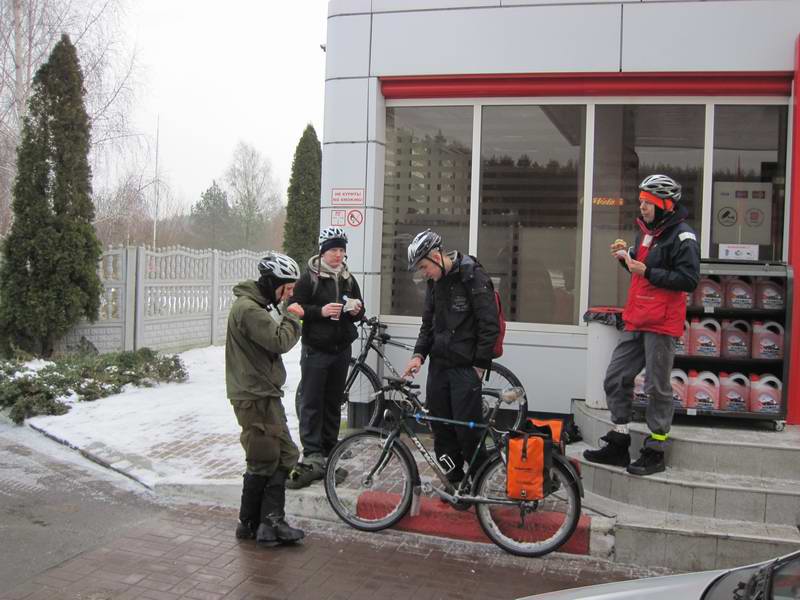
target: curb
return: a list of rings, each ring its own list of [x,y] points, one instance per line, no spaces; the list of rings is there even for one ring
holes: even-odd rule
[[[238,508],[241,495],[241,480],[211,479],[200,482],[162,479],[151,485],[95,455],[31,424],[27,424],[32,429],[57,442],[75,450],[89,460],[125,476],[161,497],[177,501],[207,503],[228,508]],[[401,531],[462,541],[474,542],[494,545],[483,531],[473,510],[459,511],[435,498],[422,497],[419,514],[405,517],[393,528]],[[614,519],[594,515],[590,516],[584,512],[574,533],[557,552],[575,555],[590,555],[597,558],[609,558],[614,552]],[[290,516],[317,519],[337,523],[341,521],[330,507],[322,484],[318,482],[305,489],[288,491],[286,498],[286,511]]]
[[[393,529],[418,534],[493,545],[480,526],[474,511],[458,511],[434,498],[422,497],[420,504],[420,512],[417,516],[406,515]],[[609,558],[613,551],[614,543],[614,519],[584,514],[581,517],[576,530],[568,541],[558,552],[576,555],[590,555],[597,558]],[[171,482],[156,483],[153,491],[160,496],[165,496],[178,500],[208,502],[232,508],[239,507],[241,484],[233,480],[209,480],[202,484]],[[317,519],[336,523],[341,522],[328,503],[322,484],[316,483],[305,489],[288,491],[286,498],[286,513],[294,517]]]

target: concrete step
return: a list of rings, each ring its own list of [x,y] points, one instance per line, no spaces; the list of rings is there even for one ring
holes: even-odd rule
[[[800,426],[787,426],[783,432],[764,431],[764,423],[719,418],[712,420],[699,420],[693,417],[685,417],[676,421],[670,433],[671,442],[667,452],[667,464],[678,469],[737,476],[741,475],[766,479],[776,479],[800,482]],[[573,415],[586,443],[594,447],[599,447],[599,439],[613,427],[609,411],[589,408],[584,401],[573,401]],[[642,443],[649,432],[645,423],[631,423],[632,455],[637,456]]]
[[[613,560],[618,563],[647,565],[651,567],[662,567],[677,571],[690,571],[726,568],[758,562],[797,550],[800,546],[800,533],[795,526],[758,524],[739,521],[679,514],[633,506],[615,501],[587,492],[584,502],[587,511],[615,520],[613,531]]]
[[[567,454],[580,462],[585,489],[606,498],[631,505],[679,514],[760,523],[795,526],[800,522],[800,482],[786,480],[702,472],[668,466],[666,471],[645,477],[632,475],[622,468],[592,463],[583,458],[583,451],[591,447],[584,443],[568,445]]]

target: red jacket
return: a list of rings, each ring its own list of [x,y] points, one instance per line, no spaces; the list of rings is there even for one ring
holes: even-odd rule
[[[678,210],[657,228],[650,230],[641,218],[636,221],[641,229],[631,253],[631,257],[647,266],[644,276],[633,274],[623,315],[626,330],[652,332],[678,337],[682,335],[686,316],[686,294],[694,290],[699,279],[699,246],[694,231],[684,222],[687,210],[680,204]]]

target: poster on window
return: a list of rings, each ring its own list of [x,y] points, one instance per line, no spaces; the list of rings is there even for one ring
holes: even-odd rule
[[[772,182],[715,182],[713,186],[712,239],[716,244],[746,244],[767,245],[771,243],[772,201]]]

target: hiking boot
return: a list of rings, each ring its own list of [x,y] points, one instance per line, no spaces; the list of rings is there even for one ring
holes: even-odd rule
[[[261,507],[261,522],[256,533],[256,544],[263,546],[273,546],[277,544],[289,544],[297,542],[304,537],[304,532],[288,525],[285,520],[285,500],[287,473],[283,470],[278,470],[270,477],[264,490]]]
[[[315,481],[320,480],[324,478],[324,470],[321,465],[314,463],[309,464],[303,463],[298,463],[288,476],[285,485],[287,489],[300,489],[308,486]]]
[[[622,467],[627,467],[630,462],[630,456],[629,449],[631,442],[631,438],[629,434],[623,434],[615,431],[611,431],[599,439],[607,444],[598,450],[586,450],[583,454],[584,458],[590,462]]]
[[[665,471],[665,467],[664,452],[652,448],[644,447],[641,451],[640,457],[626,468],[628,472],[635,475],[644,476]]]
[[[245,522],[240,521],[237,526],[235,533],[236,538],[242,540],[256,539],[258,523],[254,523],[249,521]]]
[[[341,484],[348,478],[349,472],[345,469],[340,467],[335,470],[334,475],[334,481],[337,486]]]
[[[292,527],[285,521],[285,517],[282,515],[274,515],[269,517],[275,536],[280,544],[291,544],[303,539],[305,535],[303,530]]]

